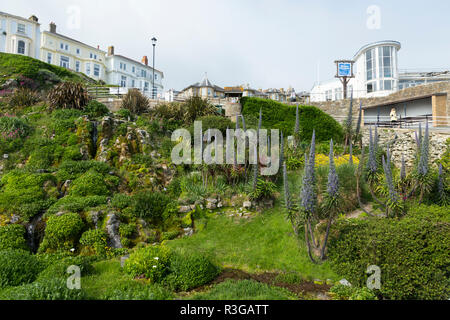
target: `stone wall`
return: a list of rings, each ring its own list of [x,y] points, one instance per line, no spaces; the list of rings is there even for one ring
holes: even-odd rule
[[[392,160],[397,167],[401,166],[402,153],[404,155],[407,166],[411,168],[413,166],[416,149],[416,143],[414,130],[410,129],[392,129],[378,128],[378,134],[380,146],[385,150],[388,142],[393,141],[390,149],[392,156]],[[446,140],[450,138],[450,132],[446,131],[430,130],[430,159],[432,163],[441,158],[446,149]],[[369,129],[367,126],[363,131],[363,145],[369,145]],[[372,129],[372,133],[374,134],[374,129]]]

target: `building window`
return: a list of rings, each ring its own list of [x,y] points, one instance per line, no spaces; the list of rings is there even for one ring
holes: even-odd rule
[[[100,66],[98,64],[94,64],[94,76],[97,76],[97,78],[100,74]]]
[[[69,47],[66,43],[65,48],[65,50],[68,51],[69,49]]]
[[[375,92],[376,90],[376,82],[370,82],[372,83],[368,83],[367,86],[367,93]]]
[[[155,74],[155,80],[159,79],[158,78],[158,76],[159,75]]]
[[[64,49],[64,44],[62,43],[60,43],[60,49],[64,50],[62,49]]]
[[[331,101],[332,99],[332,90],[328,90],[325,92],[326,98],[327,101]]]
[[[379,70],[380,78],[392,78],[393,76],[393,58],[392,60],[393,54],[393,47],[389,46],[378,47],[379,63]]]
[[[91,70],[90,65],[90,63],[87,63],[86,66],[86,74],[89,75],[90,75]]]
[[[146,77],[147,73],[146,75],[146,70],[141,70],[141,75],[143,78],[147,78]]]
[[[375,56],[374,58],[375,53],[374,49],[373,49],[366,51],[366,79],[367,81],[371,80],[375,78]]]
[[[47,56],[47,63],[50,64],[52,63],[52,53],[48,53]]]
[[[393,81],[391,80],[381,80],[380,83],[380,90],[393,90]]]
[[[60,61],[60,66],[64,68],[69,68],[69,58],[64,56],[61,56]]]
[[[18,42],[18,48],[17,50],[18,54],[25,54],[25,42],[21,40],[19,41]]]
[[[81,51],[80,50],[78,47],[76,50],[76,54],[79,55]]]
[[[133,78],[131,82],[131,87],[133,87],[134,89],[135,85],[135,81]]]
[[[144,87],[144,91],[148,91],[149,85],[149,83],[147,82],[145,82]]]
[[[126,80],[127,80],[126,76],[121,76],[121,85],[120,83],[121,87],[126,87]]]
[[[132,72],[135,73],[135,66],[132,66]]]
[[[80,62],[78,61],[76,61],[76,72],[80,72]]]
[[[25,30],[26,28],[24,24],[18,24],[17,28],[17,32],[20,33],[25,34]]]

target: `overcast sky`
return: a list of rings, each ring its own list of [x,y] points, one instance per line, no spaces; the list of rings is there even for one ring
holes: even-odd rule
[[[41,24],[41,30],[48,30],[48,24],[53,20],[57,25],[57,32],[94,46],[99,45],[106,52],[108,45],[114,45],[116,53],[140,60],[145,55],[152,56],[150,39],[154,36],[158,39],[156,50],[156,68],[165,73],[164,89],[174,88],[179,90],[202,79],[206,71],[211,82],[221,86],[229,86],[248,83],[255,88],[287,88],[291,85],[297,91],[310,90],[318,78],[322,81],[333,78],[335,71],[334,60],[340,58],[351,59],[358,49],[368,43],[381,40],[396,40],[401,42],[402,48],[399,53],[399,68],[404,69],[450,69],[450,43],[449,39],[450,23],[450,1],[446,0],[372,0],[311,1],[293,0],[149,0],[10,0],[1,0],[0,11],[27,17],[35,13]]]

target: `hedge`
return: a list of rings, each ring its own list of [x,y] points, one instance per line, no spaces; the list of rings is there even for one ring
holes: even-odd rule
[[[450,295],[449,277],[450,245],[450,221],[448,213],[448,207],[428,206],[421,205],[410,210],[408,215],[401,219],[371,218],[363,220],[340,220],[331,230],[329,248],[329,258],[333,269],[339,274],[347,279],[354,285],[362,287],[366,285],[367,277],[366,271],[368,266],[377,264],[381,269],[381,288],[378,293],[385,299],[448,299]]]
[[[252,119],[259,118],[260,108],[262,111],[262,124],[264,128],[278,129],[284,132],[284,136],[293,135],[295,127],[296,113],[296,106],[290,106],[272,100],[257,98],[241,97],[242,113],[243,115]],[[334,141],[341,141],[343,138],[343,129],[341,125],[329,115],[314,106],[299,106],[300,139],[307,141],[311,140],[313,129],[316,129],[316,141],[329,141],[332,137]]]

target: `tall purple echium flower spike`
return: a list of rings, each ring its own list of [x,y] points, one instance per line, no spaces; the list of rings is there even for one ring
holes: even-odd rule
[[[369,133],[369,149],[368,166],[369,172],[373,174],[377,171],[377,164],[376,160],[375,151],[372,133],[372,129],[370,126]]]
[[[374,145],[374,150],[375,154],[377,153],[378,149],[379,138],[378,135],[378,126],[376,125],[375,124],[374,140],[373,147]]]
[[[406,178],[406,165],[403,153],[402,156],[401,165],[400,176],[401,180],[405,180]]]
[[[349,112],[347,118],[346,123],[346,127],[350,132],[351,126],[352,128],[353,118],[353,91],[352,89],[350,100]]]
[[[355,131],[356,135],[358,135],[360,131],[362,119],[362,102],[360,102],[359,113],[358,117],[357,126]]]
[[[284,161],[283,166],[283,177],[284,187],[285,205],[286,209],[290,210],[292,208],[291,204],[291,200],[289,188],[288,184],[287,173],[286,163]]]
[[[422,137],[423,139],[422,134],[422,126],[420,122],[419,125],[419,144],[423,143],[422,142]]]
[[[389,197],[392,203],[394,203],[398,201],[398,195],[396,191],[395,190],[393,182],[391,169],[390,167],[390,163],[385,161],[384,154],[382,157],[382,163],[385,175],[386,183],[388,187],[389,191]]]
[[[424,176],[428,173],[429,169],[429,134],[428,121],[426,124],[425,133],[423,138],[421,142],[421,149],[419,162],[418,167],[418,171],[419,175]]]
[[[242,120],[243,130],[246,131],[246,125],[244,115],[241,115]]]
[[[315,208],[316,201],[315,188],[315,182],[313,169],[311,169],[310,162],[306,153],[305,154],[305,162],[303,180],[303,184],[301,192],[301,205],[304,210],[308,215],[313,213]]]
[[[414,131],[416,144],[417,148],[417,150],[420,150],[420,141],[418,137],[417,131]]]
[[[329,172],[328,177],[327,192],[330,197],[330,198],[334,199],[338,197],[339,182],[334,161],[333,142],[331,138],[330,144],[329,165]]]
[[[309,157],[305,154],[305,166],[303,180],[303,185],[301,195],[302,200],[301,204],[307,214],[311,214],[314,212],[316,203],[317,202],[315,190],[316,181],[315,180],[315,129],[313,132],[310,149],[310,153]]]
[[[296,117],[295,128],[294,133],[297,134],[298,134],[299,130],[299,107],[297,103],[296,112]]]

